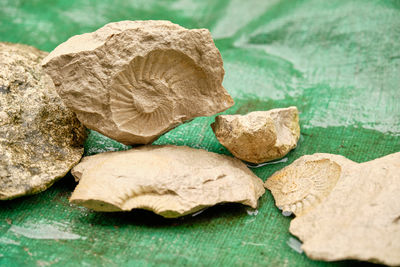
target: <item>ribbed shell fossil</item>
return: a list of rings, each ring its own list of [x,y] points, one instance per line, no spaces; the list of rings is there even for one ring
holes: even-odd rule
[[[295,204],[298,199],[303,199],[313,191],[312,195],[321,196],[306,208],[303,202],[300,208],[296,206],[291,209],[295,212],[296,216],[291,222],[289,231],[303,242],[302,249],[311,259],[331,261],[350,259],[369,261],[396,266],[400,265],[400,153],[396,153],[371,161],[359,164],[339,155],[319,153],[304,156],[266,180],[265,186],[272,191],[277,205]],[[316,194],[314,185],[316,180],[323,181],[320,186]],[[310,191],[304,188],[311,187]]]
[[[215,122],[211,126],[218,140],[224,146],[236,157],[245,161],[253,163],[260,163],[284,157],[292,149],[296,147],[300,134],[299,117],[297,107],[293,107],[272,109],[268,111],[257,111],[244,115],[220,115],[216,117]]]
[[[120,152],[103,153],[84,158],[71,172],[80,181],[70,199],[71,202],[99,211],[127,211],[137,208],[150,210],[165,217],[177,217],[196,212],[206,207],[226,202],[236,202],[256,208],[258,198],[265,192],[262,181],[256,176],[239,160],[223,155],[182,146],[142,146],[142,147]]]
[[[48,188],[58,179],[62,177],[81,159],[83,152],[83,142],[86,134],[83,126],[77,119],[74,113],[64,106],[54,87],[50,77],[44,73],[39,63],[48,53],[26,45],[6,43],[0,43],[0,200],[10,199],[40,192]]]
[[[285,212],[291,212],[297,215],[303,214],[323,200],[329,194],[336,184],[340,176],[341,169],[338,164],[327,159],[321,159],[323,160],[309,161],[300,164],[302,164],[300,169],[297,164],[293,164],[276,173],[267,180],[265,185],[272,193],[275,199],[276,205]]]
[[[206,95],[208,90],[207,77],[201,68],[197,67],[194,61],[189,57],[182,53],[172,50],[155,50],[142,57],[138,56],[129,64],[125,70],[120,72],[116,77],[112,86],[113,90],[110,93],[110,107],[113,118],[119,129],[138,135],[156,135],[169,129],[174,118],[179,117],[179,120],[185,120],[197,116],[198,111],[203,108],[198,105],[202,103],[197,101],[202,95]],[[146,123],[146,127],[135,122],[140,121]]]
[[[50,74],[59,93],[68,107],[75,111],[80,121],[88,127],[125,144],[149,144],[167,131],[186,121],[199,116],[209,116],[227,109],[233,105],[233,101],[222,85],[224,73],[222,59],[218,50],[215,46],[208,30],[202,29],[189,30],[167,21],[124,21],[109,24],[94,32],[73,37],[56,48],[43,62],[44,69]]]

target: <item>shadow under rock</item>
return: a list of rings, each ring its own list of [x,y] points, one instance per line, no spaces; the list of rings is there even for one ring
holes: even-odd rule
[[[177,218],[165,218],[150,211],[138,209],[133,210],[129,212],[116,212],[112,213],[102,212],[92,212],[91,216],[88,218],[88,222],[92,224],[105,226],[114,225],[121,226],[128,225],[145,226],[155,228],[165,228],[186,225],[184,226],[197,225],[207,225],[214,221],[217,223],[222,220],[226,223],[232,222],[248,215],[246,211],[247,207],[240,204],[229,203],[225,204],[220,204],[203,210],[196,213]]]

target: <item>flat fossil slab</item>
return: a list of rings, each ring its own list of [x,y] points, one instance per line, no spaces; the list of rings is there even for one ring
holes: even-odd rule
[[[359,164],[339,155],[325,154],[320,153],[301,157],[290,165],[268,178],[265,185],[272,192],[277,206],[284,210],[295,213],[297,217],[291,221],[290,232],[303,241],[302,248],[309,257],[313,259],[331,261],[347,259],[354,259],[382,263],[388,265],[400,265],[400,153],[393,154],[371,161]]]
[[[284,157],[290,150],[296,147],[300,135],[300,131],[298,111],[296,107],[291,107],[287,108],[280,108],[267,111],[257,111],[244,115],[220,115],[216,117],[215,121],[211,126],[218,140],[224,146],[236,157],[245,161],[253,163],[260,163]]]
[[[39,62],[48,54],[30,46],[7,43],[0,43],[0,200],[15,198],[24,195],[34,194],[43,191],[53,184],[58,178],[62,177],[81,159],[83,152],[83,144],[86,134],[83,125],[79,122],[74,113],[65,107],[57,93],[51,80],[43,71]]]
[[[209,116],[225,110],[232,106],[234,102],[222,85],[224,73],[222,58],[212,39],[209,31],[205,29],[197,29],[189,30],[168,21],[122,21],[108,24],[94,32],[75,36],[58,46],[43,62],[44,69],[50,74],[59,93],[65,102],[77,115],[80,121],[86,126],[120,142],[128,145],[135,144],[147,144],[152,142],[162,134],[188,120],[201,116]]]
[[[149,210],[168,218],[183,216],[220,203],[231,202],[236,202],[256,208],[258,199],[265,191],[262,180],[256,176],[239,160],[223,155],[182,146],[142,146],[142,147],[125,151],[104,153],[84,158],[71,172],[79,182],[69,201],[97,211],[129,211],[136,208]]]

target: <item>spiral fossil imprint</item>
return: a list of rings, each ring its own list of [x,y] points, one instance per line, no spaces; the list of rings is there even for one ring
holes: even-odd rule
[[[150,145],[119,152],[103,153],[84,158],[82,162],[73,169],[72,173],[79,183],[70,199],[71,202],[98,211],[114,212],[119,211],[128,211],[139,208],[149,210],[168,218],[178,217],[197,212],[205,208],[221,203],[236,202],[256,208],[258,204],[258,199],[265,191],[262,180],[253,174],[240,160],[203,150],[182,146],[158,146]]]
[[[222,85],[224,70],[221,56],[214,44],[209,31],[204,29],[189,30],[167,21],[124,21],[108,24],[94,32],[72,37],[66,42],[58,46],[43,62],[44,69],[51,77],[66,105],[76,113],[78,117],[87,127],[125,144],[150,144],[162,134],[184,122],[200,116],[209,116],[223,111],[232,106],[234,102]]]
[[[276,205],[285,212],[291,212],[297,215],[301,215],[305,213],[324,199],[329,194],[336,184],[340,176],[341,169],[338,164],[327,159],[322,159],[313,161],[305,162],[302,168],[300,168],[296,165],[291,165],[285,168],[281,171],[275,174],[268,179],[265,184],[267,188],[271,191],[275,199]]]
[[[302,156],[291,164],[268,178],[264,185],[272,192],[277,206],[287,212],[293,212],[296,216],[290,222],[290,233],[299,238],[303,243],[301,247],[308,257],[317,260],[332,261],[354,259],[395,266],[400,266],[400,200],[399,196],[400,186],[400,153],[398,152],[368,162],[358,163],[339,155],[320,153]]]
[[[196,99],[202,95],[207,95],[207,79],[204,73],[189,57],[182,53],[172,50],[155,50],[142,57],[138,56],[122,71],[118,74],[114,80],[110,94],[110,106],[113,118],[117,125],[122,129],[134,133],[151,135],[168,129],[170,121],[177,115],[189,118],[189,114],[196,116],[196,112],[201,108],[198,102],[190,99]],[[144,128],[140,124],[134,123],[139,120],[153,126]]]

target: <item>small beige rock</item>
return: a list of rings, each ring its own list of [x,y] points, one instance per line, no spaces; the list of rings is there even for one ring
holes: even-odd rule
[[[301,157],[292,164],[273,175],[266,181],[265,185],[272,193],[275,199],[276,205],[286,211],[293,211],[297,217],[291,221],[290,232],[298,237],[303,243],[302,248],[309,257],[313,259],[331,261],[350,259],[362,260],[396,266],[400,264],[400,153],[392,154],[372,161],[359,164],[339,155],[325,154],[321,153]]]
[[[126,151],[104,153],[84,158],[71,172],[79,182],[69,201],[97,211],[129,211],[136,208],[149,210],[168,218],[183,216],[220,203],[231,202],[236,202],[256,208],[258,199],[265,191],[262,180],[256,176],[239,160],[223,155],[182,146],[167,146],[144,146]]]
[[[64,176],[81,159],[83,152],[83,143],[86,136],[85,128],[78,120],[73,112],[64,106],[54,87],[50,77],[41,69],[40,62],[48,53],[26,45],[6,43],[0,43],[0,200],[4,200],[37,193],[47,189],[58,179]]]
[[[205,29],[197,29],[189,30],[168,21],[122,21],[108,24],[94,32],[75,36],[58,46],[43,62],[44,69],[50,74],[59,93],[66,105],[76,112],[78,119],[88,127],[127,145],[151,143],[162,134],[184,122],[199,116],[209,116],[227,109],[235,103],[222,85],[224,73],[222,58],[212,39],[209,31]]]
[[[245,161],[253,163],[260,163],[280,158],[286,155],[292,149],[296,147],[300,134],[298,111],[296,107],[274,109],[267,111],[258,111],[252,112],[246,115],[220,115],[216,117],[215,121],[211,126],[218,140],[224,146],[236,157]]]

